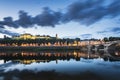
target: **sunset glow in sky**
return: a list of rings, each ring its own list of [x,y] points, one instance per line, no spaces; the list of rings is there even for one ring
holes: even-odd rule
[[[37,34],[42,35],[48,35],[55,36],[57,33],[60,38],[64,38],[68,37],[70,38],[74,38],[78,37],[83,39],[87,38],[100,38],[112,36],[116,36],[119,37],[120,35],[120,0],[0,0],[0,37],[3,37],[3,35],[17,35],[25,33],[29,33],[35,35]]]

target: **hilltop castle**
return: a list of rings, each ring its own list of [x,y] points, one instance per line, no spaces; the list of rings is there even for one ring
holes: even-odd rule
[[[13,39],[25,39],[23,40],[30,39],[54,39],[52,38],[56,39],[58,38],[58,37],[57,33],[55,37],[52,37],[48,35],[32,35],[28,33],[24,33],[26,34],[22,34],[18,36],[12,36]]]

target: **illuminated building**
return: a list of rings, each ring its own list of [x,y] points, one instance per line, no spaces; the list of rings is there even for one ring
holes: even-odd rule
[[[48,35],[32,35],[28,33],[24,33],[26,34],[22,34],[18,36],[12,36],[13,39],[25,39],[23,40],[30,39],[45,39],[58,38],[57,34],[56,33],[56,37],[52,37]]]

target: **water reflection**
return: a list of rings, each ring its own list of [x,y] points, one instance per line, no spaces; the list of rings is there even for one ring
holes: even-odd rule
[[[95,52],[74,51],[48,51],[30,52],[23,51],[19,52],[9,52],[5,51],[7,52],[0,52],[0,80],[38,80],[42,79],[43,80],[47,80],[51,78],[51,80],[91,80],[108,80],[106,79],[113,80],[119,80],[120,68],[120,53],[119,51]],[[27,76],[31,76],[31,78],[29,77]],[[60,79],[58,78],[63,77]]]
[[[0,55],[0,63],[2,62],[7,63],[5,62],[10,61],[18,63],[26,64],[30,64],[34,62],[39,63],[39,62],[43,62],[46,63],[44,62],[56,61],[56,65],[58,62],[58,60],[65,60],[70,61],[70,59],[73,59],[77,61],[80,61],[80,58],[89,59],[94,59],[101,58],[105,61],[119,61],[120,59],[120,52],[105,52],[107,53],[101,52],[96,52],[98,53],[92,52],[88,52],[76,51],[60,52],[55,51],[57,52],[48,51],[47,53],[47,51],[41,52],[27,52],[21,51],[23,52],[1,52]]]

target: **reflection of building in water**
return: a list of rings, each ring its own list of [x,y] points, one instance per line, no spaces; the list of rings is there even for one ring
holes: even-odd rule
[[[0,60],[0,64],[6,63],[4,61],[4,60]]]
[[[89,54],[84,52],[76,51],[61,52],[56,52],[58,51],[54,52],[50,52],[44,51],[46,52],[37,52],[39,53],[33,52],[21,52],[17,53],[19,52],[9,53],[0,53],[0,59],[4,59],[6,61],[12,60],[14,62],[18,62],[24,64],[29,64],[35,62],[37,63],[44,62],[44,63],[52,61],[56,61],[56,63],[59,63],[58,60],[65,60],[69,61],[71,59],[75,59],[76,61],[80,61],[80,58],[89,59],[100,58],[100,57],[105,59],[107,58],[103,55],[98,54],[100,53],[95,54],[97,53],[89,53]],[[115,53],[115,55],[120,55],[119,53]]]
[[[80,59],[80,57],[87,58],[88,54],[84,52],[81,52],[77,51],[79,52],[74,51],[72,52],[52,52],[54,53],[50,52],[36,53],[30,53],[22,52],[21,55],[24,56],[36,56],[49,57],[55,57],[59,58],[62,57],[66,57],[67,58],[68,57],[75,58],[79,57]],[[90,54],[90,57],[93,58],[98,58],[100,56],[97,54]]]
[[[35,62],[49,62],[54,60],[54,62],[55,60],[57,64],[58,62],[58,60],[67,60],[74,59],[78,61],[79,61],[81,57],[83,58],[87,58],[87,55],[89,55],[83,52],[75,51],[71,51],[73,52],[42,52],[38,53],[32,52],[28,52],[14,53],[2,53],[0,54],[0,58],[8,60],[12,60],[18,62],[27,64]],[[92,53],[90,57],[92,58],[96,58],[100,55],[93,54]]]
[[[47,63],[51,61],[49,60],[38,60],[32,59],[34,60],[13,60],[11,61],[23,64],[27,64],[36,63],[42,63],[40,62],[45,63],[47,62]],[[57,65],[58,61],[56,58],[56,61],[55,59]]]
[[[115,55],[120,57],[120,52],[115,52]]]
[[[44,62],[42,63],[49,62],[51,61],[47,60],[37,60],[33,59],[31,60],[12,60],[13,62],[17,62],[22,64],[26,64],[37,63]]]

